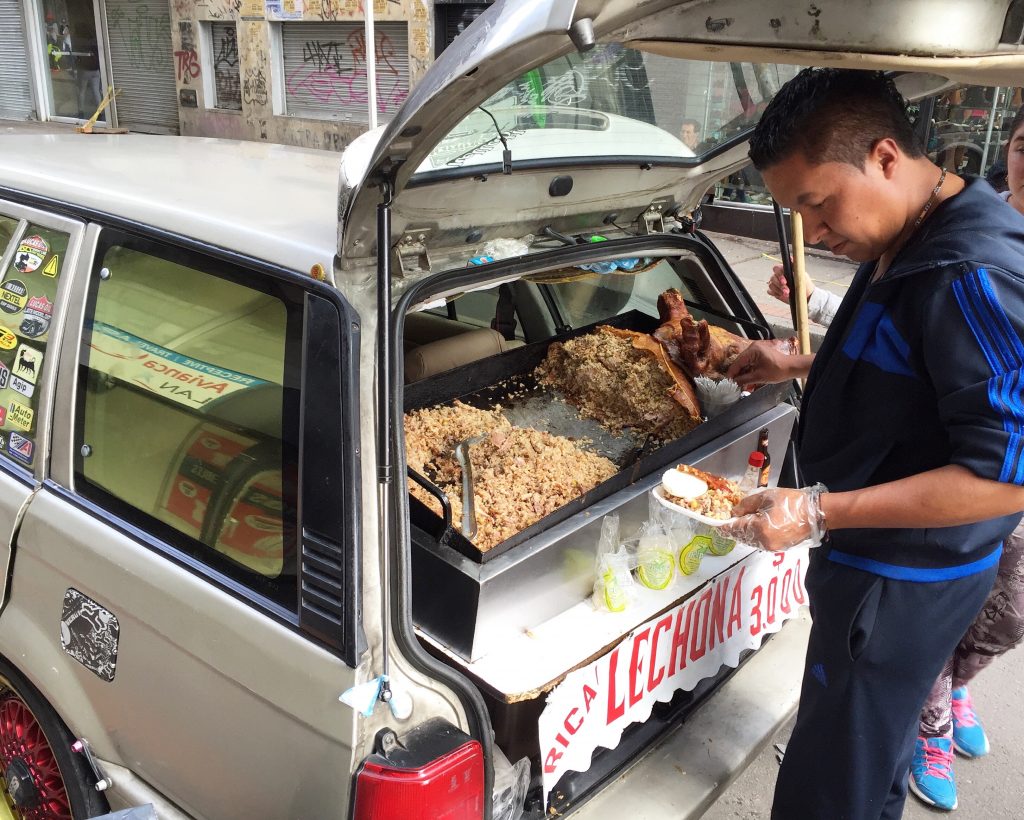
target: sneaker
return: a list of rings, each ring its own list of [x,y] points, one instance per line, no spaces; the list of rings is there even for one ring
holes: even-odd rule
[[[973,758],[985,755],[990,751],[989,741],[974,709],[967,687],[963,686],[952,691],[953,741],[955,750],[966,757]]]
[[[956,809],[958,805],[956,787],[952,769],[953,754],[952,741],[949,737],[924,738],[919,736],[916,740],[909,781],[910,790],[927,805],[949,811]]]

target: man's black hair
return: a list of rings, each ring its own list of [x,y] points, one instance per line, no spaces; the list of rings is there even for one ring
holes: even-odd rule
[[[696,119],[692,118],[684,118],[681,124],[681,128],[689,124],[694,126],[695,131],[701,131],[701,126],[700,122]]]
[[[821,69],[807,68],[785,84],[767,106],[751,138],[749,155],[756,169],[763,170],[798,153],[809,163],[842,162],[863,168],[867,156],[879,140],[891,137],[907,155],[917,158],[925,155],[906,114],[906,103],[892,81],[881,72],[826,68]]]

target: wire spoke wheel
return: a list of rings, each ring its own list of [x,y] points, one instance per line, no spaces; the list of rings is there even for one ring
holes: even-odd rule
[[[3,681],[0,682],[0,789],[13,816],[22,820],[73,820],[69,796],[53,750],[33,712],[21,697]]]

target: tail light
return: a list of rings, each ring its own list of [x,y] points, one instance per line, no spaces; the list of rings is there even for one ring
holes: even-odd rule
[[[485,773],[483,751],[480,743],[441,719],[434,719],[411,731],[400,744],[393,731],[386,730],[378,736],[377,750],[364,761],[356,777],[353,820],[480,820],[484,814]]]

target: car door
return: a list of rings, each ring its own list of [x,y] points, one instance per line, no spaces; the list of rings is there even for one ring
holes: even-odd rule
[[[207,818],[342,817],[347,812],[354,715],[337,697],[354,682],[354,662],[361,649],[352,512],[356,508],[348,368],[347,308],[325,287],[278,270],[259,269],[112,228],[90,227],[88,257],[75,273],[55,414],[52,475],[30,504],[18,534],[12,598],[0,621],[0,651],[10,659],[29,656],[33,681],[78,736],[87,736],[99,758],[127,768],[191,815]]]
[[[47,447],[50,411],[57,370],[51,352],[59,346],[61,322],[68,284],[65,272],[73,268],[81,241],[83,223],[0,199],[0,381],[0,603],[7,595],[12,538],[26,504],[45,474],[45,459],[40,457]]]

